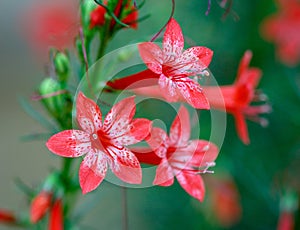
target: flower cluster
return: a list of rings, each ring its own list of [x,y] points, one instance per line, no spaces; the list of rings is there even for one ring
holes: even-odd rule
[[[50,230],[57,230],[76,227],[69,219],[71,207],[78,192],[85,194],[92,192],[104,181],[110,171],[124,184],[143,184],[143,164],[154,166],[156,171],[152,184],[165,187],[173,185],[176,178],[180,186],[192,197],[200,202],[204,201],[206,190],[204,180],[211,189],[211,199],[212,209],[222,226],[230,226],[238,222],[242,212],[239,203],[239,194],[232,180],[213,179],[205,181],[204,173],[215,173],[210,168],[215,166],[220,146],[210,140],[201,139],[193,136],[190,110],[206,110],[215,109],[232,114],[235,118],[237,133],[244,144],[249,144],[250,140],[246,122],[246,118],[256,121],[265,126],[268,121],[258,116],[271,111],[270,106],[264,103],[266,98],[262,93],[258,93],[256,89],[262,74],[259,68],[249,67],[253,53],[248,49],[242,57],[235,82],[231,85],[215,86],[206,86],[200,81],[211,75],[208,69],[213,57],[213,50],[203,46],[195,46],[185,49],[184,36],[180,25],[173,17],[175,1],[173,1],[173,12],[166,24],[151,41],[138,43],[137,49],[145,70],[123,77],[111,79],[104,84],[102,93],[93,84],[103,80],[101,74],[106,71],[107,66],[101,64],[97,67],[99,71],[99,78],[90,80],[88,68],[104,56],[107,45],[119,30],[128,28],[137,29],[140,18],[137,3],[127,0],[81,1],[79,5],[81,17],[76,6],[72,0],[63,2],[57,1],[36,6],[33,10],[36,14],[30,17],[28,31],[34,45],[47,51],[48,55],[46,77],[41,83],[33,99],[40,102],[52,120],[40,119],[50,131],[45,146],[53,153],[62,157],[63,164],[61,170],[54,170],[36,190],[21,185],[27,196],[30,207],[28,218],[24,221],[8,211],[0,210],[0,222],[19,225],[27,228],[47,222]],[[177,113],[165,130],[155,126],[153,121],[143,116],[137,117],[137,95],[153,97],[168,103],[180,103]],[[125,97],[113,104],[102,101],[98,104],[94,96],[104,94],[117,94],[121,91],[132,96]],[[79,82],[85,74],[88,84],[79,89],[82,85],[78,83],[78,88],[69,82],[70,77],[77,74]],[[69,48],[75,46],[75,51],[80,63],[76,72],[72,70],[72,55]],[[75,158],[80,159],[78,176],[74,176],[73,171]],[[230,10],[232,1],[220,1],[220,7]],[[161,45],[153,42],[165,27]],[[282,46],[286,38],[280,35],[276,42]],[[292,49],[297,50],[297,39],[293,38]],[[267,27],[279,27],[271,19]],[[293,10],[282,3],[286,11]],[[283,26],[287,31],[291,30],[289,26]],[[294,61],[299,53],[293,53]],[[94,44],[98,45],[98,49],[94,49]],[[284,47],[290,52],[291,47]],[[289,18],[286,23],[293,21]],[[293,18],[297,18],[296,11]]]

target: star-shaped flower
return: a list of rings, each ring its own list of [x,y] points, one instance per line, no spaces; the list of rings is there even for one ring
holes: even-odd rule
[[[213,53],[211,50],[205,47],[192,47],[184,51],[183,52],[184,44],[184,38],[179,24],[173,19],[171,19],[166,28],[163,40],[163,47],[162,49],[154,43],[150,42],[146,42],[142,43],[138,46],[140,54],[144,62],[151,71],[159,76],[158,83],[165,99],[170,102],[176,102],[182,95],[187,102],[196,108],[203,109],[209,109],[209,104],[198,82],[188,77],[203,74],[203,72],[208,66],[211,61]]]
[[[200,201],[203,201],[205,190],[203,179],[200,174],[208,172],[208,168],[215,165],[214,161],[218,154],[218,149],[214,144],[204,140],[189,140],[190,136],[190,121],[188,112],[186,108],[182,106],[172,124],[170,130],[170,135],[168,136],[165,131],[159,128],[153,128],[150,137],[147,141],[151,149],[140,148],[134,151],[139,160],[144,163],[156,164],[159,162],[157,167],[156,174],[153,184],[163,186],[169,186],[173,184],[175,176],[184,190],[189,194]],[[157,157],[161,159],[158,162]],[[149,156],[154,153],[154,156]]]
[[[49,150],[58,155],[65,157],[78,157],[86,155],[80,166],[79,175],[80,185],[84,194],[95,189],[103,180],[105,176],[109,165],[113,173],[122,180],[128,183],[140,184],[142,179],[140,163],[132,152],[125,146],[137,143],[144,139],[149,134],[151,127],[151,121],[141,118],[133,119],[135,112],[135,108],[134,97],[126,98],[114,105],[103,121],[100,109],[95,102],[87,98],[80,92],[77,99],[77,103],[76,107],[77,111],[76,117],[81,130],[65,130],[51,137],[46,144]]]

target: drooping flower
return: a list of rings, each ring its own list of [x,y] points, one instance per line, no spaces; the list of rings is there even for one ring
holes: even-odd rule
[[[300,60],[300,29],[299,31],[300,23],[300,2],[297,0],[277,0],[279,11],[276,13],[268,17],[263,21],[261,29],[263,36],[268,40],[274,42],[277,47],[277,54],[280,60],[284,63],[291,66],[296,65]]]
[[[65,157],[79,157],[86,154],[84,159],[80,166],[79,173],[80,185],[84,194],[93,190],[102,182],[105,176],[109,165],[114,174],[122,180],[128,183],[141,183],[141,168],[139,162],[133,153],[125,146],[137,143],[145,138],[149,134],[151,127],[151,121],[141,118],[133,119],[135,112],[135,108],[134,97],[126,98],[114,105],[110,111],[106,116],[103,123],[101,112],[99,108],[95,102],[87,98],[80,92],[77,99],[76,111],[77,111],[76,117],[81,130],[65,130],[51,137],[46,144],[49,150],[58,155]]]
[[[0,223],[7,224],[15,224],[17,220],[15,214],[10,211],[2,209],[0,209]]]
[[[182,98],[195,108],[202,109],[209,109],[209,104],[199,83],[194,79],[188,78],[191,76],[195,77],[206,73],[205,69],[207,68],[211,61],[213,53],[211,50],[205,47],[198,46],[189,48],[183,52],[184,44],[184,38],[179,24],[173,19],[171,19],[166,28],[163,40],[163,45],[162,50],[159,46],[152,42],[143,42],[138,46],[141,57],[149,69],[138,74],[113,81],[107,83],[107,85],[113,88],[118,89],[127,87],[126,81],[135,83],[145,79],[146,78],[154,78],[158,79],[158,84],[164,98],[170,102],[175,102]]]
[[[231,113],[235,118],[236,127],[238,135],[242,141],[246,144],[250,143],[248,131],[246,122],[245,118],[248,118],[259,123],[264,126],[267,125],[267,120],[259,117],[259,115],[263,113],[267,113],[271,111],[271,107],[267,104],[257,105],[250,106],[251,102],[256,101],[263,101],[267,97],[261,94],[256,94],[255,89],[261,77],[261,70],[257,68],[249,67],[250,62],[252,57],[252,51],[246,51],[240,63],[237,75],[236,81],[232,85],[217,87],[204,87],[204,91],[207,97],[212,108],[222,110],[226,110],[226,112]],[[223,98],[220,98],[219,93],[220,89],[223,96]]]
[[[64,229],[63,214],[63,210],[62,201],[61,199],[57,199],[54,203],[52,207],[51,207],[49,219],[49,230],[62,230]]]
[[[209,178],[209,183],[208,183],[210,190],[212,205],[212,210],[216,217],[219,223],[224,227],[230,227],[237,223],[241,219],[242,209],[240,203],[240,199],[238,191],[234,182],[231,178],[218,178],[212,177],[214,178]]]
[[[27,23],[26,27],[29,37],[34,45],[38,47],[43,49],[54,48],[61,50],[67,48],[72,45],[77,34],[80,24],[80,20],[77,11],[77,7],[74,1],[57,1],[44,2],[39,4],[35,4],[30,11],[27,17]]]
[[[43,218],[49,209],[50,209],[52,201],[52,193],[47,191],[42,191],[32,200],[30,208],[30,219],[32,223],[36,223]]]
[[[140,152],[135,152],[136,155],[141,162],[146,163],[155,164],[159,162],[156,172],[156,175],[153,184],[163,186],[169,186],[173,184],[175,176],[184,190],[189,194],[200,201],[203,201],[205,193],[205,189],[203,180],[200,174],[208,172],[208,168],[215,165],[214,161],[218,154],[218,149],[214,144],[204,140],[189,140],[190,136],[190,122],[188,111],[183,105],[179,110],[178,113],[171,126],[169,137],[165,132],[165,131],[159,128],[152,128],[151,136],[147,141],[151,149],[139,149]],[[153,157],[150,157],[151,152],[155,154]],[[160,161],[156,160],[160,157]]]
[[[294,212],[284,211],[280,213],[280,215],[277,226],[277,230],[294,230],[295,223]]]

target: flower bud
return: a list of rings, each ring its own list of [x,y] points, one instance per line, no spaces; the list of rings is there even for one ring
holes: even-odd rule
[[[64,53],[58,52],[55,57],[54,60],[54,64],[56,72],[58,76],[60,82],[66,82],[69,74],[70,68],[70,63],[68,58]]]
[[[49,223],[49,230],[62,230],[64,229],[63,216],[63,210],[62,201],[61,199],[57,199],[54,203],[52,207],[50,212]]]
[[[60,88],[60,84],[55,80],[51,78],[47,78],[43,80],[39,88],[39,92],[42,97],[42,102],[43,102],[45,106],[51,114],[55,114],[61,111],[58,110],[62,109],[63,104],[63,100],[62,96],[57,94],[61,89]]]
[[[30,219],[32,223],[36,223],[43,218],[50,207],[51,205],[52,194],[49,192],[45,191],[41,191],[32,201],[30,209]]]
[[[92,11],[90,15],[90,27],[93,28],[96,26],[101,26],[105,24],[105,17],[106,9],[103,7],[99,5],[99,6]]]
[[[15,215],[11,212],[6,210],[0,209],[0,223],[2,223],[11,224],[16,223],[16,219]]]

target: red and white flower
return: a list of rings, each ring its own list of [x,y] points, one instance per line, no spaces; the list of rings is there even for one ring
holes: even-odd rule
[[[102,182],[106,174],[109,165],[114,174],[122,180],[128,183],[140,184],[142,177],[140,163],[132,152],[125,146],[137,143],[144,139],[149,134],[151,127],[151,121],[141,118],[133,119],[135,112],[135,108],[134,97],[126,98],[114,105],[103,121],[101,111],[95,102],[87,98],[80,92],[77,99],[77,122],[82,130],[65,130],[51,137],[46,144],[49,150],[60,156],[67,157],[79,157],[87,154],[80,166],[79,175],[80,185],[84,194],[93,190]]]
[[[189,140],[190,136],[190,121],[188,112],[186,108],[182,106],[179,111],[171,126],[169,137],[165,132],[165,131],[159,128],[152,128],[151,137],[147,141],[152,150],[143,149],[139,149],[140,153],[136,152],[135,153],[139,160],[144,163],[157,164],[157,157],[160,158],[159,164],[156,171],[156,175],[153,184],[163,186],[169,186],[173,184],[175,176],[184,190],[189,194],[200,201],[203,201],[205,190],[203,179],[200,174],[208,172],[208,168],[215,165],[214,161],[218,154],[218,149],[214,144],[204,140]],[[156,156],[150,158],[151,150]]]

